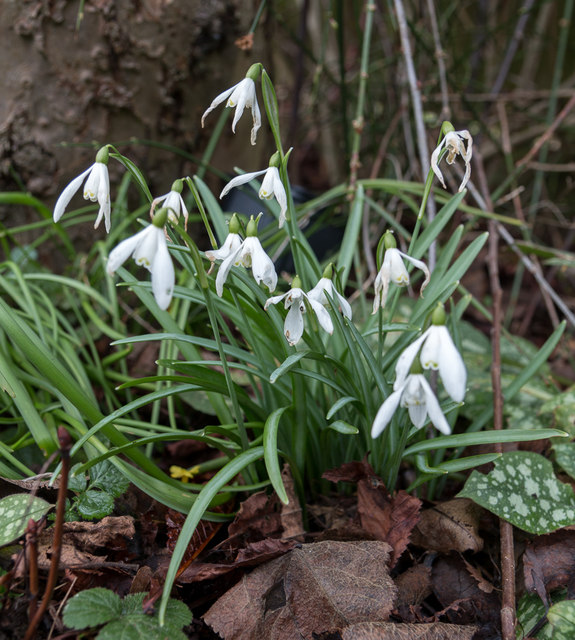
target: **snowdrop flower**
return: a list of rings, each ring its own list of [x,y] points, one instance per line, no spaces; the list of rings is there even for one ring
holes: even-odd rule
[[[181,195],[183,188],[183,180],[179,179],[172,184],[170,192],[154,199],[151,206],[151,217],[156,206],[163,203],[163,207],[168,209],[168,219],[172,224],[177,225],[180,215],[183,215],[186,229],[189,215],[188,211]]]
[[[335,288],[332,281],[332,263],[324,271],[323,275],[314,288],[307,293],[308,299],[316,301],[325,307],[331,304],[326,294],[327,293],[331,299],[335,299],[338,304],[339,310],[348,320],[352,320],[352,311],[351,307],[347,301]]]
[[[428,417],[436,429],[446,435],[451,433],[450,426],[442,412],[438,401],[425,377],[420,373],[410,373],[394,391],[383,403],[377,413],[372,426],[371,434],[372,438],[378,437],[390,422],[395,412],[399,406],[408,409],[410,419],[416,428],[424,427]]]
[[[252,110],[253,126],[251,132],[251,144],[255,146],[256,142],[257,131],[261,126],[261,115],[257,99],[255,81],[261,73],[261,63],[256,63],[250,67],[244,79],[237,84],[220,94],[214,99],[209,107],[204,113],[201,120],[202,127],[203,127],[206,116],[226,99],[226,107],[237,107],[232,124],[232,130],[235,134],[236,125],[242,115],[246,106]]]
[[[413,264],[416,267],[423,271],[425,279],[421,287],[420,292],[421,294],[429,282],[430,278],[430,273],[424,262],[415,259],[400,251],[396,247],[396,242],[391,232],[387,231],[383,238],[385,249],[384,259],[380,270],[376,277],[374,285],[375,291],[375,295],[372,314],[375,314],[380,306],[384,308],[386,303],[390,281],[399,286],[407,286],[410,281],[409,275],[403,262],[402,258]]]
[[[234,213],[229,224],[229,232],[222,246],[218,249],[205,251],[205,256],[210,260],[211,264],[209,272],[210,273],[214,265],[215,259],[223,260],[231,254],[236,252],[240,247],[242,243],[242,240],[239,234],[240,228],[240,222],[236,213]]]
[[[220,199],[224,197],[232,188],[242,185],[263,174],[265,174],[259,190],[259,199],[271,199],[274,195],[280,207],[279,228],[283,227],[286,218],[287,204],[287,195],[279,174],[280,157],[278,151],[271,157],[268,168],[260,171],[242,174],[234,178],[225,186],[220,195]]]
[[[463,360],[454,343],[445,324],[445,313],[443,309],[443,305],[439,304],[432,314],[432,324],[423,334],[405,349],[399,358],[396,367],[396,381],[393,389],[399,388],[406,378],[418,353],[421,366],[425,369],[438,370],[440,378],[447,393],[455,402],[462,402],[464,398],[466,389],[466,370]]]
[[[443,176],[438,164],[442,151],[447,149],[447,163],[451,165],[454,161],[456,156],[460,154],[465,163],[465,174],[458,190],[460,192],[464,189],[470,177],[471,171],[472,146],[473,140],[468,130],[454,131],[451,123],[444,123],[442,130],[449,129],[443,139],[433,153],[431,159],[431,166],[435,174],[442,184],[445,189],[446,187]],[[467,140],[467,146],[464,145]]]
[[[94,202],[98,201],[100,207],[94,228],[98,227],[103,217],[104,218],[106,233],[110,231],[111,224],[110,217],[111,212],[109,174],[107,165],[109,156],[108,148],[105,146],[98,151],[94,164],[85,171],[70,182],[59,197],[54,208],[53,217],[54,222],[58,222],[65,210],[71,199],[87,176],[84,186],[83,197],[87,200]]]
[[[142,265],[151,272],[152,291],[159,307],[163,310],[167,309],[172,299],[175,281],[174,267],[168,250],[164,228],[169,212],[165,207],[158,211],[150,225],[135,235],[123,241],[113,249],[109,256],[107,266],[107,271],[110,276],[132,255],[137,265]]]
[[[274,291],[277,284],[277,276],[273,262],[265,252],[257,236],[257,221],[252,216],[247,226],[245,239],[236,250],[232,252],[225,258],[221,264],[216,277],[216,289],[217,295],[221,297],[223,293],[223,287],[232,266],[238,266],[251,267],[254,278],[258,284],[263,281],[270,292]]]
[[[321,327],[331,335],[333,332],[333,324],[329,313],[321,303],[309,297],[301,288],[301,282],[298,276],[295,276],[292,283],[292,287],[287,293],[269,298],[265,303],[264,310],[267,310],[270,304],[276,304],[285,299],[284,307],[289,310],[286,316],[284,324],[284,334],[290,346],[295,345],[301,339],[304,329],[304,324],[303,315],[306,310],[306,300],[315,313]]]

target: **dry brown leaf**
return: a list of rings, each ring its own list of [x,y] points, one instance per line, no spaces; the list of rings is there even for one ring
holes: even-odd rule
[[[466,498],[457,498],[424,510],[420,515],[420,519],[412,534],[412,543],[425,549],[442,553],[448,553],[452,551],[462,552],[468,550],[476,552],[483,548],[483,540],[478,534],[480,510],[472,501]]]
[[[235,559],[229,563],[210,563],[194,562],[183,571],[177,578],[177,583],[190,583],[214,578],[242,568],[254,567],[282,555],[295,548],[298,543],[294,540],[282,540],[274,538],[267,538],[260,541],[249,543],[246,547],[239,550]],[[163,576],[167,570],[168,561],[162,569]]]
[[[351,625],[345,628],[341,636],[342,640],[471,640],[477,629],[475,626],[464,626],[442,623],[411,624],[379,622],[381,623],[363,623]]]
[[[500,622],[499,616],[500,606],[499,599],[496,593],[487,593],[480,589],[475,578],[469,574],[464,561],[458,556],[452,556],[438,557],[432,568],[432,583],[434,594],[445,609],[442,613],[446,614],[451,622],[458,624],[471,624],[481,621],[483,627],[491,627],[496,630],[499,628]]]
[[[400,491],[392,498],[382,481],[375,473],[365,458],[362,462],[347,463],[336,469],[331,470],[323,474],[324,478],[334,481],[357,482],[358,506],[358,513],[361,526],[370,536],[390,544],[393,549],[390,566],[394,567],[410,540],[411,532],[418,521],[421,502],[418,498],[411,496],[404,491]]]
[[[344,542],[327,542],[303,545],[284,556],[259,567],[244,578],[216,602],[204,616],[204,620],[225,640],[246,640],[254,638],[261,640],[292,640],[296,638],[310,638],[314,635],[355,622],[370,620],[382,621],[387,619],[394,605],[396,588],[388,574],[389,545],[378,541]]]
[[[547,593],[554,589],[567,586],[571,591],[575,591],[575,530],[566,529],[535,538],[526,549],[523,558],[524,576],[526,589],[531,592],[536,592],[543,602],[547,603]]]
[[[298,497],[296,493],[293,478],[288,464],[284,464],[281,475],[289,502],[286,506],[281,502],[280,509],[280,519],[283,530],[282,539],[297,539],[303,542],[303,537],[305,530],[303,525],[302,510]]]
[[[420,564],[418,564],[406,570],[395,579],[395,583],[398,589],[397,606],[402,607],[421,604],[432,592],[431,583],[431,568]]]

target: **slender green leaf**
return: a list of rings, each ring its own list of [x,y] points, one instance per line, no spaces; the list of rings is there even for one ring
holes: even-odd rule
[[[280,407],[271,413],[265,423],[263,437],[264,459],[269,478],[275,491],[282,502],[287,505],[289,502],[283,483],[279,461],[277,442],[279,423],[283,414],[288,407]]]

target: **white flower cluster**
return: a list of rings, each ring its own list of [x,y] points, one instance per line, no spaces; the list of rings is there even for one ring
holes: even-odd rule
[[[439,431],[448,435],[451,430],[432,389],[422,372],[426,369],[437,370],[446,392],[456,402],[462,402],[465,394],[466,376],[465,366],[445,326],[445,315],[442,308],[434,312],[431,326],[403,352],[397,361],[393,391],[381,406],[374,420],[371,432],[373,439],[382,433],[399,407],[406,408],[415,427],[423,428],[428,418]],[[183,183],[182,178],[174,182],[169,192],[154,199],[151,204],[151,224],[118,244],[109,255],[107,271],[111,276],[130,257],[150,271],[152,292],[160,309],[167,309],[171,302],[175,285],[175,271],[168,247],[166,225],[168,221],[176,226],[182,216],[186,227],[189,214],[182,196]],[[328,308],[333,305],[349,321],[352,317],[351,305],[336,289],[332,280],[332,270],[330,265],[317,284],[306,293],[298,276],[294,277],[291,288],[285,293],[267,298],[264,309],[282,302],[287,312],[284,323],[284,334],[290,346],[296,345],[304,334],[304,314],[312,310],[320,327],[331,335],[335,329]],[[275,290],[278,278],[273,262],[263,248],[257,234],[257,218],[249,220],[244,239],[240,236],[241,225],[235,213],[230,222],[229,233],[221,247],[204,253],[213,265],[216,260],[221,261],[215,280],[215,289],[218,296],[222,297],[225,284],[233,267],[250,268],[257,284],[263,283],[271,294]],[[59,222],[73,196],[84,181],[83,197],[99,204],[95,227],[103,220],[106,232],[110,232],[111,222],[110,181],[108,172],[109,148],[107,144],[99,150],[93,165],[70,182],[57,200],[53,215],[54,221]],[[384,252],[381,267],[375,279],[373,313],[385,307],[391,282],[401,287],[409,285],[410,279],[404,260],[423,272],[425,278],[419,290],[422,294],[430,279],[430,272],[424,262],[400,251],[391,233],[387,232],[382,239]],[[276,199],[279,206],[279,228],[283,226],[288,213],[287,176],[285,167],[289,153],[285,157],[278,151],[271,157],[267,168],[236,176],[221,190],[220,199],[232,189],[263,175],[259,193],[260,199]],[[227,107],[236,108],[232,124],[233,133],[246,107],[252,110],[251,144],[255,144],[258,130],[261,126],[261,114],[257,100],[255,81],[263,71],[260,63],[251,66],[244,79],[216,97],[201,117],[202,128],[208,114],[225,100]],[[465,161],[465,175],[458,190],[463,190],[470,176],[473,140],[468,131],[454,131],[451,123],[444,123],[444,137],[431,156],[431,168],[445,188],[445,183],[438,165],[442,157],[447,153],[447,163],[452,164],[458,155]]]

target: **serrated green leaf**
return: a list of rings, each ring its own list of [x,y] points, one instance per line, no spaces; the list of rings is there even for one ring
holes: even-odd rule
[[[10,543],[23,535],[30,519],[38,520],[44,516],[52,507],[52,505],[40,498],[30,496],[28,493],[10,495],[0,500],[0,546]]]
[[[76,470],[82,465],[80,463],[73,465],[71,470],[68,481],[68,490],[78,493],[85,491],[87,487],[87,478],[85,472],[81,472],[76,475]]]
[[[110,461],[106,460],[93,466],[90,470],[91,487],[100,489],[108,493],[114,497],[118,497],[124,493],[129,488],[129,481]]]
[[[119,596],[108,589],[98,587],[82,591],[70,599],[64,609],[63,617],[63,621],[66,626],[75,629],[91,628],[105,623],[120,617],[122,614],[122,602]]]
[[[552,606],[548,611],[547,615],[549,622],[553,627],[553,640],[572,640],[575,636],[575,601],[571,600],[564,600]]]
[[[125,596],[122,602],[122,615],[137,614],[144,615],[143,606],[144,601],[147,596],[147,592],[137,592]]]
[[[178,600],[170,599],[167,604],[166,613],[168,623],[171,627],[179,629],[192,623],[193,616],[192,613],[186,604]]]
[[[74,502],[74,505],[81,516],[87,519],[99,519],[107,516],[113,511],[114,505],[114,497],[106,492],[93,490],[88,490],[78,496]]]
[[[160,627],[157,619],[146,615],[136,614],[131,614],[122,617],[106,625],[97,636],[97,640],[141,640],[143,637],[147,640],[186,640],[187,636],[180,630],[176,628],[170,623],[163,627]]]
[[[503,454],[500,459],[494,462],[495,467],[487,476],[473,471],[458,496],[470,498],[488,510],[521,529],[536,534],[545,534],[565,526],[575,524],[575,495],[571,487],[558,481],[554,474],[551,462],[539,454],[528,452],[516,451]]]

